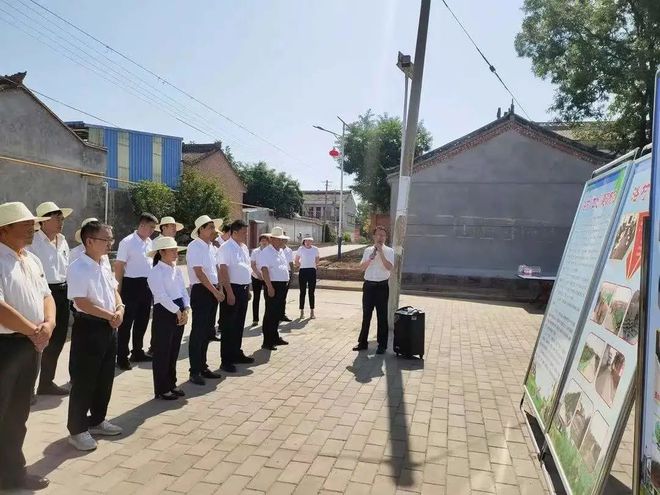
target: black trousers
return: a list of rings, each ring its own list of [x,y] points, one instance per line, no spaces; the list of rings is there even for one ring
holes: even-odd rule
[[[128,358],[129,347],[129,343],[132,327],[132,354],[143,352],[143,340],[149,321],[152,302],[152,295],[147,282],[147,278],[130,278],[124,277],[122,282],[121,297],[125,307],[124,318],[118,332],[118,341],[117,360],[124,360]]]
[[[302,311],[305,306],[305,299],[308,288],[309,290],[309,304],[311,309],[315,309],[315,291],[317,278],[316,277],[317,272],[315,268],[301,268],[298,273],[298,277],[300,293],[299,307]]]
[[[69,303],[66,284],[49,285],[55,302],[56,310],[56,325],[51,336],[49,343],[42,353],[39,380],[39,386],[46,386],[53,382],[55,375],[58,359],[65,343],[68,332],[70,312]]]
[[[263,280],[252,277],[252,288],[253,294],[252,307],[253,321],[258,323],[259,319],[259,309],[262,290],[264,290],[264,284]]]
[[[86,315],[82,313],[76,313],[72,329],[69,369],[71,377],[71,389],[69,399],[68,419],[67,428],[72,435],[87,431],[89,427],[97,425],[105,420],[113,386],[116,354],[117,350],[117,334],[108,321]]]
[[[198,374],[207,369],[207,352],[209,343],[215,332],[215,319],[218,306],[218,302],[211,292],[200,283],[192,285],[191,292],[192,326],[189,341],[189,350],[190,374]]]
[[[389,288],[388,281],[376,282],[365,281],[363,285],[363,293],[362,297],[363,315],[361,330],[358,343],[366,346],[368,342],[369,329],[374,308],[376,309],[377,317],[377,340],[379,348],[387,348],[388,338],[388,308]]]
[[[26,433],[26,424],[30,409],[30,401],[36,379],[38,364],[38,354],[33,344],[27,337],[16,334],[0,335],[0,480],[11,482],[21,480],[25,474],[25,459],[22,452],[22,448]]]
[[[264,285],[265,312],[262,327],[263,335],[263,346],[272,346],[276,344],[280,337],[278,331],[279,322],[283,313],[286,301],[286,290],[289,282],[272,282],[275,293],[273,297],[268,296],[267,287]]]
[[[152,329],[153,353],[153,361],[152,366],[154,385],[154,391],[155,395],[159,395],[167,393],[176,387],[176,365],[179,353],[184,327],[177,324],[177,316],[159,304],[155,304],[153,311]]]
[[[246,315],[249,303],[249,285],[230,284],[235,297],[235,305],[228,304],[225,290],[225,300],[220,303],[220,309],[221,319],[220,324],[221,336],[221,358],[223,364],[230,364],[235,363],[242,353],[241,349]]]

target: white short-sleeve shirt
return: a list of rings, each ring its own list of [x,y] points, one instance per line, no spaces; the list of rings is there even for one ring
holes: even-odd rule
[[[43,232],[40,230],[35,232],[32,245],[28,247],[28,250],[35,254],[41,261],[48,284],[59,284],[66,281],[66,274],[69,262],[69,247],[65,238],[62,234],[57,234],[56,239],[56,244],[53,244]]]
[[[12,307],[29,321],[37,325],[44,321],[44,298],[51,295],[39,257],[24,249],[20,255],[4,244],[0,243],[0,300]],[[0,325],[0,334],[11,334],[16,332]]]
[[[231,284],[248,285],[251,281],[251,263],[248,248],[243,244],[239,244],[232,238],[223,244],[219,250],[217,258],[218,265],[226,265],[228,269],[230,281]]]
[[[215,250],[214,246],[198,238],[192,241],[188,246],[186,257],[189,278],[191,286],[200,282],[193,268],[200,266],[212,285],[218,285],[218,280],[217,267],[216,263]]]
[[[79,244],[79,245],[70,250],[69,257],[69,265],[77,259],[86,252],[85,248],[83,244]],[[108,255],[102,255],[101,262],[108,270],[112,271],[111,265],[109,259]]]
[[[153,296],[154,304],[160,304],[172,313],[176,313],[181,308],[172,301],[181,298],[185,309],[190,307],[190,300],[185,285],[182,272],[176,267],[160,261],[152,270],[148,278],[148,284]]]
[[[294,253],[290,247],[288,246],[284,246],[283,250],[287,263],[293,263],[294,261]]]
[[[284,254],[283,250],[277,250],[270,244],[257,255],[257,265],[260,271],[264,266],[268,269],[270,280],[276,282],[289,282],[289,265]]]
[[[85,253],[70,265],[67,275],[68,297],[72,301],[76,298],[86,298],[93,304],[113,313],[116,308],[116,297],[115,290],[119,286],[111,271],[105,266],[103,262],[99,263],[96,262]],[[74,306],[76,310],[81,311],[77,306],[74,301]]]
[[[120,241],[118,248],[116,260],[126,263],[124,273],[124,277],[131,278],[147,278],[150,272],[154,261],[146,254],[152,250],[152,241],[149,237],[144,241],[135,231]]]
[[[368,281],[378,282],[388,280],[390,276],[390,271],[385,268],[379,254],[377,254],[365,271],[364,279]],[[394,264],[394,250],[390,247],[383,245],[383,252],[387,261]],[[363,255],[362,262],[366,262],[374,251],[374,246],[366,248]]]
[[[303,269],[312,268],[316,268],[316,258],[319,257],[319,251],[316,246],[312,246],[309,248],[302,246],[297,250],[296,255],[300,260],[300,268]]]

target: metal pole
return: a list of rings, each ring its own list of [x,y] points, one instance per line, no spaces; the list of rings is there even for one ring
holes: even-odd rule
[[[408,197],[414,161],[423,75],[426,46],[431,0],[421,0],[421,5],[414,61],[409,110],[406,121],[405,138],[403,145],[403,158],[400,169],[393,239],[393,246],[395,253],[394,276],[390,278],[390,313],[389,324],[392,329],[394,323],[393,310],[399,305],[399,301],[403,259],[403,246],[406,234],[408,203]]]
[[[346,124],[340,117],[336,117],[342,122],[342,128],[340,168],[340,174],[339,215],[339,220],[338,224],[339,228],[338,237],[338,258],[340,261],[342,254],[341,249],[342,245],[343,229],[342,231],[343,223],[343,190],[344,170],[344,166],[345,134]]]
[[[325,195],[324,199],[323,220],[323,231],[322,236],[323,242],[327,242],[326,236],[327,216],[327,211],[328,189],[328,185],[329,181],[327,179],[325,182]]]

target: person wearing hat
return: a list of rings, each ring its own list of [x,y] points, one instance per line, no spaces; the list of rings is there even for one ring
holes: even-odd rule
[[[210,370],[207,364],[207,352],[209,343],[215,335],[215,318],[219,302],[224,300],[224,293],[217,288],[218,284],[218,272],[215,254],[212,244],[217,235],[217,229],[221,224],[221,220],[217,219],[213,220],[207,215],[202,215],[195,220],[195,225],[191,235],[193,240],[188,246],[186,257],[188,273],[191,286],[190,297],[190,303],[192,310],[192,326],[189,341],[190,383],[201,385],[205,384],[204,378],[214,379],[221,378],[221,375]]]
[[[161,218],[160,223],[155,227],[155,231],[160,233],[161,236],[165,236],[175,238],[177,232],[181,231],[183,228],[183,224],[176,222],[174,218],[170,216],[166,216]]]
[[[276,350],[276,345],[287,345],[288,343],[279,336],[278,328],[285,303],[286,288],[289,281],[289,265],[283,252],[284,242],[289,238],[283,234],[282,227],[274,227],[270,234],[270,244],[257,255],[257,265],[261,272],[266,290],[265,295],[265,313],[262,326],[263,338],[262,348],[270,350]]]
[[[288,246],[288,242],[289,238],[286,232],[283,233],[285,237],[282,249],[286,259],[289,271],[289,279],[285,290],[284,299],[284,304],[282,310],[282,314],[279,321],[289,322],[293,321],[286,315],[286,302],[291,281],[294,271],[294,260],[295,256],[293,250]]]
[[[26,433],[26,425],[30,409],[30,403],[38,368],[38,354],[47,346],[55,325],[55,303],[47,284],[43,268],[38,257],[26,249],[32,242],[35,232],[35,222],[48,221],[47,217],[35,217],[22,202],[11,202],[0,205],[0,489],[16,489],[39,490],[48,486],[48,480],[34,475],[27,474],[22,448]]]
[[[314,308],[315,310],[315,290],[317,278],[317,266],[320,258],[320,254],[318,248],[312,244],[314,240],[310,235],[303,238],[301,247],[296,251],[295,258],[295,265],[299,267],[298,277],[300,294],[299,302],[300,314],[300,319],[304,319],[304,308],[307,289],[309,288],[310,319],[315,319]]]
[[[69,400],[67,427],[70,434],[68,442],[80,451],[93,450],[98,446],[92,435],[114,436],[122,433],[122,428],[107,421],[106,416],[113,386],[117,345],[117,329],[121,326],[125,308],[118,290],[118,283],[102,262],[102,257],[108,254],[114,242],[111,228],[97,220],[86,224],[81,230],[81,237],[85,246],[85,253],[70,265],[67,275],[68,297],[74,304],[74,321],[72,329],[69,370],[71,374],[71,388]]]
[[[252,251],[251,255],[251,259],[252,277],[251,275],[253,297],[252,306],[252,311],[253,317],[252,326],[257,326],[259,322],[259,310],[261,295],[264,286],[261,271],[257,266],[257,257],[259,253],[269,245],[269,234],[261,234],[259,237],[259,246]]]
[[[221,247],[218,254],[218,261],[220,268],[220,278],[226,298],[220,304],[220,327],[222,336],[221,343],[221,369],[231,373],[236,371],[235,363],[247,364],[253,363],[254,359],[245,355],[242,349],[242,343],[245,320],[250,298],[251,271],[249,251],[245,243],[247,239],[248,226],[243,220],[235,220],[230,226],[231,237]]]
[[[72,208],[61,208],[53,202],[45,202],[36,207],[36,213],[38,217],[43,217],[49,219],[40,223],[40,229],[35,233],[32,245],[28,249],[40,259],[44,273],[56,306],[56,325],[48,345],[42,353],[37,394],[42,395],[68,395],[68,390],[54,384],[54,380],[58,359],[66,340],[69,323],[69,302],[67,296],[66,275],[69,263],[69,247],[62,231],[64,219],[72,213]]]
[[[129,344],[132,328],[132,347],[130,361],[137,362],[152,360],[143,350],[143,340],[149,321],[152,302],[152,296],[148,286],[147,279],[152,267],[152,260],[146,254],[152,250],[152,243],[151,236],[155,230],[158,220],[152,215],[148,213],[141,213],[137,230],[123,239],[119,244],[114,269],[122,298],[126,303],[126,310],[125,317],[118,333],[117,366],[123,370],[131,370],[129,359]]]
[[[190,299],[187,292],[182,273],[177,268],[178,253],[186,249],[177,245],[173,237],[162,235],[153,242],[152,250],[148,255],[153,257],[153,267],[148,278],[148,283],[154,299],[153,316],[151,330],[152,337],[154,394],[157,399],[168,400],[174,400],[186,394],[176,386],[176,364],[178,357],[184,329],[190,309]]]

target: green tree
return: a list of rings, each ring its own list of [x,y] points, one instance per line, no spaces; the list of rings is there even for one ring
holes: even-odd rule
[[[283,172],[279,172],[267,166],[266,162],[259,162],[254,164],[238,164],[239,174],[247,189],[243,199],[245,203],[272,209],[277,217],[292,218],[294,214],[302,212],[303,196],[298,182]]]
[[[650,140],[650,118],[653,106],[655,72],[660,60],[660,2],[656,0],[525,0],[523,10],[525,15],[521,32],[516,36],[515,47],[520,56],[530,58],[536,75],[552,82],[557,87],[552,108],[563,119],[569,121],[599,120],[604,122],[596,126],[591,125],[583,129],[591,140],[612,143],[614,150],[619,151],[647,144]]]
[[[346,134],[344,171],[354,176],[354,183],[352,189],[377,212],[389,212],[390,196],[390,187],[387,181],[387,175],[399,169],[401,152],[401,139],[402,123],[400,118],[387,115],[376,116],[369,110],[363,115],[359,116],[358,120],[349,125]],[[429,150],[432,142],[431,135],[420,122],[417,135],[415,157]]]
[[[370,222],[371,218],[372,210],[371,206],[365,201],[360,201],[357,206],[356,218],[356,222],[359,227],[361,236],[368,237],[370,229]]]
[[[175,194],[175,216],[177,220],[183,224],[189,233],[194,224],[195,219],[202,215],[208,215],[212,218],[226,218],[229,214],[229,204],[222,190],[216,182],[203,176],[194,170],[186,167],[184,171],[178,188]]]
[[[159,218],[173,214],[175,210],[175,192],[165,184],[148,181],[142,181],[138,183],[130,186],[130,198],[135,214],[138,215],[144,212],[149,212]]]

